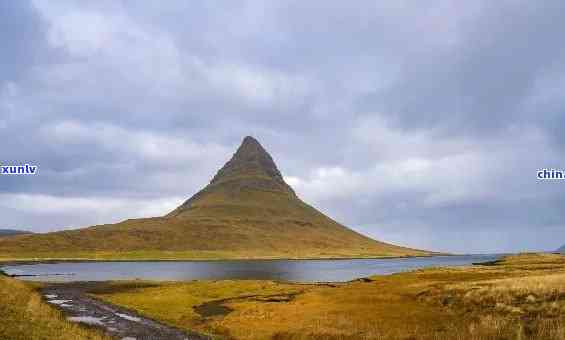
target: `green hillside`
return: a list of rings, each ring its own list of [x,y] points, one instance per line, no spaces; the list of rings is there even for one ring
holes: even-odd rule
[[[42,234],[24,235],[0,240],[0,258],[67,258],[110,259],[225,259],[262,258],[331,258],[376,257],[427,255],[427,252],[396,246],[373,240],[355,232],[334,221],[299,199],[293,190],[284,180],[271,157],[255,139],[247,137],[229,162],[223,167],[206,187],[169,214],[163,217],[127,220],[117,224],[101,225],[83,229]]]

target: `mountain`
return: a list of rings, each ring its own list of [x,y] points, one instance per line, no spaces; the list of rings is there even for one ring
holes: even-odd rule
[[[132,219],[115,224],[94,226],[89,228],[18,237],[0,240],[0,257],[23,258],[90,258],[113,259],[196,259],[237,258],[336,258],[428,255],[428,252],[401,247],[373,240],[341,225],[301,200],[286,182],[269,153],[253,137],[246,137],[232,158],[220,169],[207,186],[165,216],[152,218]]]
[[[16,230],[10,229],[0,229],[0,237],[5,237],[10,236],[27,234],[31,234],[31,232],[25,231]]]
[[[561,253],[565,253],[565,245],[561,246],[558,250],[557,248],[557,252]]]

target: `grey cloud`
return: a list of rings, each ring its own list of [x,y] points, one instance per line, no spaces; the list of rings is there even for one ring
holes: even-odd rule
[[[369,97],[369,105],[381,105],[382,112],[390,112],[401,126],[428,127],[443,127],[459,134],[463,130],[473,133],[483,134],[492,132],[497,133],[511,125],[531,120],[531,115],[546,110],[537,106],[535,113],[524,109],[524,104],[533,93],[537,82],[549,72],[564,72],[564,67],[558,63],[564,58],[565,47],[558,42],[562,26],[563,3],[559,1],[550,1],[537,5],[521,2],[484,3],[477,16],[460,22],[456,29],[460,33],[457,43],[445,50],[424,52],[403,60],[403,73],[394,85],[382,92]]]
[[[28,2],[4,2],[0,3],[0,13],[4,13],[3,19],[0,23],[0,38],[3,43],[2,51],[9,51],[9,53],[3,53],[2,61],[0,64],[0,83],[21,77],[28,67],[38,61],[42,57],[37,53],[40,52],[43,41],[43,37],[45,26],[40,18]]]
[[[563,2],[480,1],[465,3],[443,0],[425,4],[408,1],[360,2],[354,4],[303,1],[222,3],[173,1],[158,5],[135,1],[59,2],[39,1],[0,4],[0,21],[6,28],[0,32],[7,52],[0,55],[0,153],[2,162],[38,162],[41,175],[25,178],[0,178],[1,212],[8,224],[38,230],[116,221],[122,218],[162,213],[203,186],[235,149],[244,135],[254,134],[273,155],[286,177],[302,197],[346,224],[378,238],[409,245],[451,251],[549,249],[565,241],[563,216],[559,208],[565,197],[559,183],[540,183],[534,178],[537,167],[563,167],[562,138],[565,78],[564,50],[560,35],[565,28]],[[52,210],[13,208],[24,203],[50,205]],[[142,201],[153,202],[159,208],[149,209]]]

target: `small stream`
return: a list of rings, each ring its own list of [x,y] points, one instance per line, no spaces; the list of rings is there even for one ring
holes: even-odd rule
[[[68,283],[66,284],[51,284],[45,287],[42,292],[47,303],[53,304],[63,311],[69,321],[81,323],[100,328],[113,337],[124,340],[145,339],[190,340],[211,340],[206,336],[181,330],[144,317],[132,311],[93,298],[85,293],[97,283]]]

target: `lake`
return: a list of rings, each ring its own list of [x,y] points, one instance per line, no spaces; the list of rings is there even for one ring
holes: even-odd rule
[[[171,281],[239,279],[263,279],[298,282],[342,282],[378,274],[389,274],[429,267],[463,266],[478,262],[491,261],[497,259],[500,255],[463,255],[459,256],[439,256],[416,258],[373,259],[321,260],[254,260],[222,261],[190,261],[122,262],[70,262],[48,263],[12,266],[0,268],[10,275],[31,275],[18,277],[23,280],[42,281],[90,281],[131,280],[140,279],[144,280]]]

